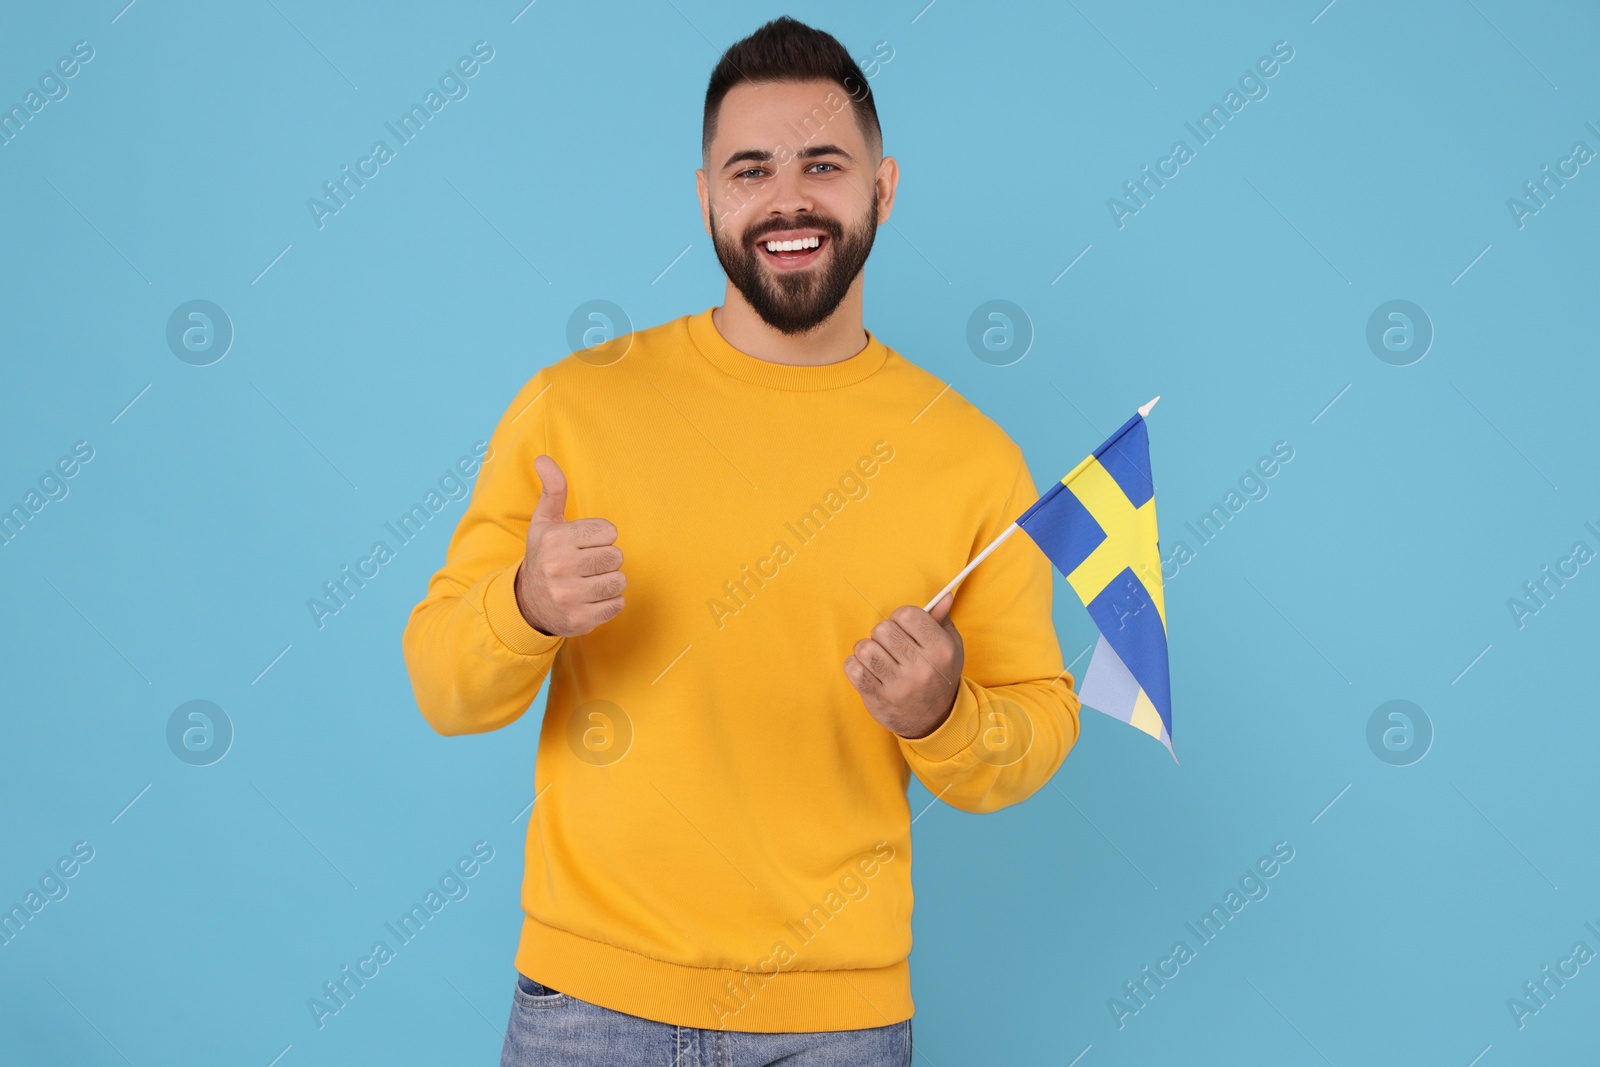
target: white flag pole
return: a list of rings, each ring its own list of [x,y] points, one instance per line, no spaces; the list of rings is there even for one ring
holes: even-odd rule
[[[951,593],[965,577],[969,574],[1003,542],[1020,528],[1014,521],[972,560],[943,588],[922,608],[925,612],[930,611],[947,593]],[[1147,417],[1160,398],[1159,394],[1137,410],[1142,418]],[[1069,474],[1063,481],[1070,480],[1073,474]]]
[[[946,594],[950,592],[980,563],[1003,542],[1021,527],[1014,522],[972,560],[922,609],[929,612]]]

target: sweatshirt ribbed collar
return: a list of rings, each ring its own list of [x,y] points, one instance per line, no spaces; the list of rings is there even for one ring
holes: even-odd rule
[[[877,371],[887,361],[888,349],[869,329],[867,346],[853,356],[830,364],[810,366],[777,363],[751,356],[735,348],[721,336],[712,319],[713,307],[687,317],[689,334],[696,348],[708,361],[727,374],[753,384],[787,391],[811,391],[837,388],[859,382]]]

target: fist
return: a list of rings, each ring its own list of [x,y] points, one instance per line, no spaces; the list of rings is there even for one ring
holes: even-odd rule
[[[948,617],[954,594],[947,594],[928,612],[911,605],[902,605],[872,630],[870,637],[857,642],[851,656],[843,663],[844,671],[874,719],[894,733],[911,739],[928,735],[944,722],[954,705],[964,662],[964,647],[960,635]]]
[[[619,569],[624,556],[615,543],[618,531],[612,522],[602,518],[585,518],[568,522],[565,517],[567,481],[553,458],[542,454],[534,460],[543,488],[528,527],[525,556],[515,578],[516,598],[523,617],[534,629],[551,636],[574,636],[587,633],[618,614],[625,604],[621,594],[627,581]]]

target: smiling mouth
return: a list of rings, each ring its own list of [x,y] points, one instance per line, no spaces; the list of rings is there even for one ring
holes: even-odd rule
[[[758,242],[764,257],[782,269],[792,269],[804,267],[815,260],[828,243],[828,238],[824,235],[813,235],[802,238],[784,241],[774,240],[763,240]]]

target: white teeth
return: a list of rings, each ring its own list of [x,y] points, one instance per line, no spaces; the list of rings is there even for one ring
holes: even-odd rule
[[[771,252],[784,251],[795,251],[820,247],[820,237],[813,236],[797,240],[789,241],[769,241],[765,243],[766,249]]]

